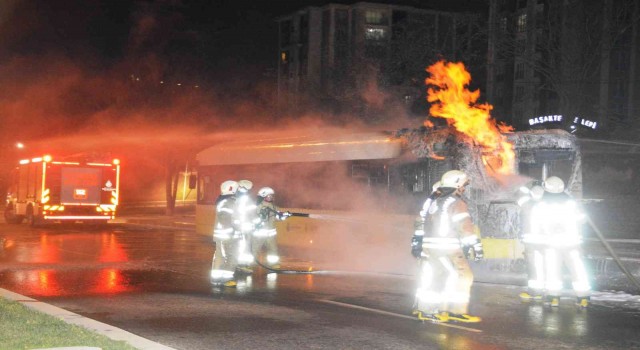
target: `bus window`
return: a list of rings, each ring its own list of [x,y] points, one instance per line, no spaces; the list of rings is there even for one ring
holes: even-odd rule
[[[557,176],[568,182],[572,174],[574,166],[574,160],[575,152],[571,152],[564,150],[529,150],[520,152],[519,157],[518,171],[521,175],[525,175],[535,179],[543,179],[549,176]]]
[[[382,163],[371,161],[354,161],[351,165],[351,178],[356,181],[370,188],[384,188],[388,187],[388,177],[387,166]]]
[[[198,197],[198,204],[212,204],[215,202],[216,194],[218,189],[212,183],[208,175],[200,175],[198,178],[198,184],[197,189]]]

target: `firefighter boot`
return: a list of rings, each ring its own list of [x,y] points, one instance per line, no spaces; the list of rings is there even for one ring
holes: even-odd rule
[[[448,313],[448,319],[452,321],[468,323],[476,323],[481,322],[481,318],[478,316],[474,316],[466,314],[462,314]]]
[[[578,296],[576,305],[581,308],[587,308],[589,305],[590,301],[590,297],[579,297]]]
[[[424,314],[420,311],[414,309],[413,314],[418,316],[416,317],[421,321],[430,321],[440,323],[448,322],[449,320],[448,314],[446,312],[442,312],[438,313],[438,312],[431,314]]]
[[[225,287],[235,288],[237,286],[237,282],[235,280],[231,280],[226,282],[223,284]]]
[[[249,266],[238,266],[235,271],[239,274],[243,274],[248,275],[253,273],[253,269]]]
[[[531,293],[525,291],[525,292],[520,293],[519,296],[520,297],[522,301],[541,300],[543,295],[535,293],[531,294]]]
[[[557,296],[546,296],[545,301],[545,303],[552,307],[558,307],[559,305],[559,297]]]

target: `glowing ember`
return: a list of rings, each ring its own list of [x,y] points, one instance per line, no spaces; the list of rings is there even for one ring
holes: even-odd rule
[[[513,146],[501,132],[512,131],[511,127],[504,125],[497,125],[496,121],[490,117],[490,111],[493,107],[489,104],[480,104],[476,102],[480,94],[479,90],[469,91],[467,87],[472,79],[462,63],[447,63],[440,61],[427,68],[430,75],[425,81],[428,86],[427,95],[427,100],[431,103],[430,114],[436,117],[446,118],[449,125],[453,126],[460,132],[470,137],[488,151],[495,159],[485,159],[485,164],[502,174],[509,174],[514,172],[514,153]],[[425,127],[429,125],[425,121]]]

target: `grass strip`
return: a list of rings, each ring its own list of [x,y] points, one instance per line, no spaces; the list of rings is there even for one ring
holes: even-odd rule
[[[104,350],[132,350],[136,349],[124,341],[117,341],[79,326],[69,324],[55,317],[33,310],[18,302],[8,300],[0,297],[0,350],[31,349],[61,347],[84,346],[98,347]]]

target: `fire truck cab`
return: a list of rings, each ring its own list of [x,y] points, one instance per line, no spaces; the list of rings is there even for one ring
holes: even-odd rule
[[[106,222],[115,218],[119,197],[120,163],[118,159],[113,159],[109,162],[97,161],[77,157],[73,159],[65,158],[55,159],[48,155],[40,157],[21,160],[12,173],[4,215],[7,223],[19,224],[26,220],[31,225],[47,222]]]

